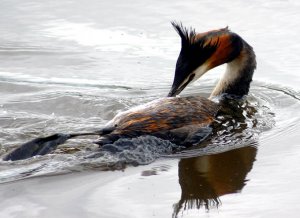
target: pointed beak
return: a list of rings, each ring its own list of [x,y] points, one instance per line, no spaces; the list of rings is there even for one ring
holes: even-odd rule
[[[174,97],[179,94],[180,94],[183,89],[188,85],[186,84],[181,86],[173,85],[168,95],[168,97]]]
[[[182,92],[183,89],[194,79],[195,75],[196,74],[192,74],[187,78],[189,79],[187,79],[182,82],[177,80],[176,76],[173,83],[173,84],[170,91],[168,95],[168,97],[174,97]]]
[[[175,97],[178,93],[177,88],[172,86],[171,90],[170,91],[167,96],[168,97]]]

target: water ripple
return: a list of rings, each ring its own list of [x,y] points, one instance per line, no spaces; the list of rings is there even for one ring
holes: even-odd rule
[[[159,158],[182,158],[215,154],[248,146],[259,146],[260,142],[276,140],[282,134],[291,134],[296,133],[299,126],[298,110],[299,106],[299,94],[291,89],[257,83],[253,87],[250,95],[243,101],[238,104],[232,100],[225,103],[229,106],[235,107],[233,111],[240,110],[239,116],[228,117],[221,114],[216,119],[213,136],[200,145],[187,149],[179,151],[177,147],[169,142],[150,136],[146,136],[133,139],[122,139],[99,150],[96,145],[92,144],[93,138],[73,140],[59,147],[55,153],[40,157],[36,157],[25,160],[13,162],[0,162],[0,182],[6,182],[43,175],[49,175],[88,170],[107,170],[122,169],[129,165],[149,164]],[[43,133],[49,134],[59,131],[65,132],[92,129],[99,124],[99,127],[114,116],[119,111],[125,110],[135,105],[147,102],[155,98],[154,96],[120,99],[80,93],[67,91],[31,93],[29,99],[33,100],[24,104],[32,104],[27,108],[20,102],[12,101],[8,104],[1,105],[0,112],[3,127],[0,133],[2,137],[0,155],[4,155],[9,150],[18,144],[32,138],[39,136]],[[75,99],[78,111],[85,112],[89,116],[73,113],[65,115],[62,111],[71,109],[62,107],[57,111],[56,115],[47,113],[41,113],[43,107],[52,101],[53,109],[61,101],[70,105]],[[36,114],[32,109],[37,102],[42,103]],[[292,115],[286,120],[287,113]],[[209,90],[207,86],[202,90]],[[95,113],[100,115],[95,118]]]

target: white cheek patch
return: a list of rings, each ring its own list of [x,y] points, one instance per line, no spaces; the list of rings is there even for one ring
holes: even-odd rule
[[[208,71],[208,65],[205,63],[203,64],[195,70],[194,69],[193,74],[195,74],[195,76],[191,82],[193,82],[197,80],[202,76]]]

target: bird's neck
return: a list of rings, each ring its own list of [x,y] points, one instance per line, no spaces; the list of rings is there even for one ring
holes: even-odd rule
[[[224,74],[217,84],[212,93],[210,97],[218,96],[226,93],[227,94],[233,95],[241,97],[248,94],[254,71],[256,67],[256,60],[255,55],[251,46],[244,42],[243,48],[240,53],[235,59],[228,63],[226,70]]]

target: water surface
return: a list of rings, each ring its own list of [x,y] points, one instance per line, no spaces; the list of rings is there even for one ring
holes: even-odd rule
[[[117,154],[101,153],[93,143],[96,138],[90,137],[72,140],[61,147],[53,154],[16,162],[0,162],[1,217],[10,217],[126,217],[265,217],[280,216],[295,217],[300,211],[297,199],[299,195],[300,115],[299,70],[300,43],[298,43],[300,4],[296,1],[209,1],[121,1],[117,0],[109,1],[55,0],[48,4],[37,1],[3,0],[1,4],[0,35],[0,148],[1,156],[19,144],[38,136],[59,132],[77,132],[99,128],[121,111],[167,95],[172,81],[175,63],[180,47],[180,41],[170,24],[170,20],[180,20],[186,25],[192,25],[200,32],[229,25],[230,29],[238,33],[253,46],[257,56],[258,65],[245,108],[250,110],[232,131],[232,123],[224,123],[224,132],[220,132],[205,146],[174,153],[171,144],[152,138],[140,138],[130,142],[134,146]],[[199,95],[208,96],[225,67],[220,67],[207,74],[200,80],[184,91],[183,95]]]

